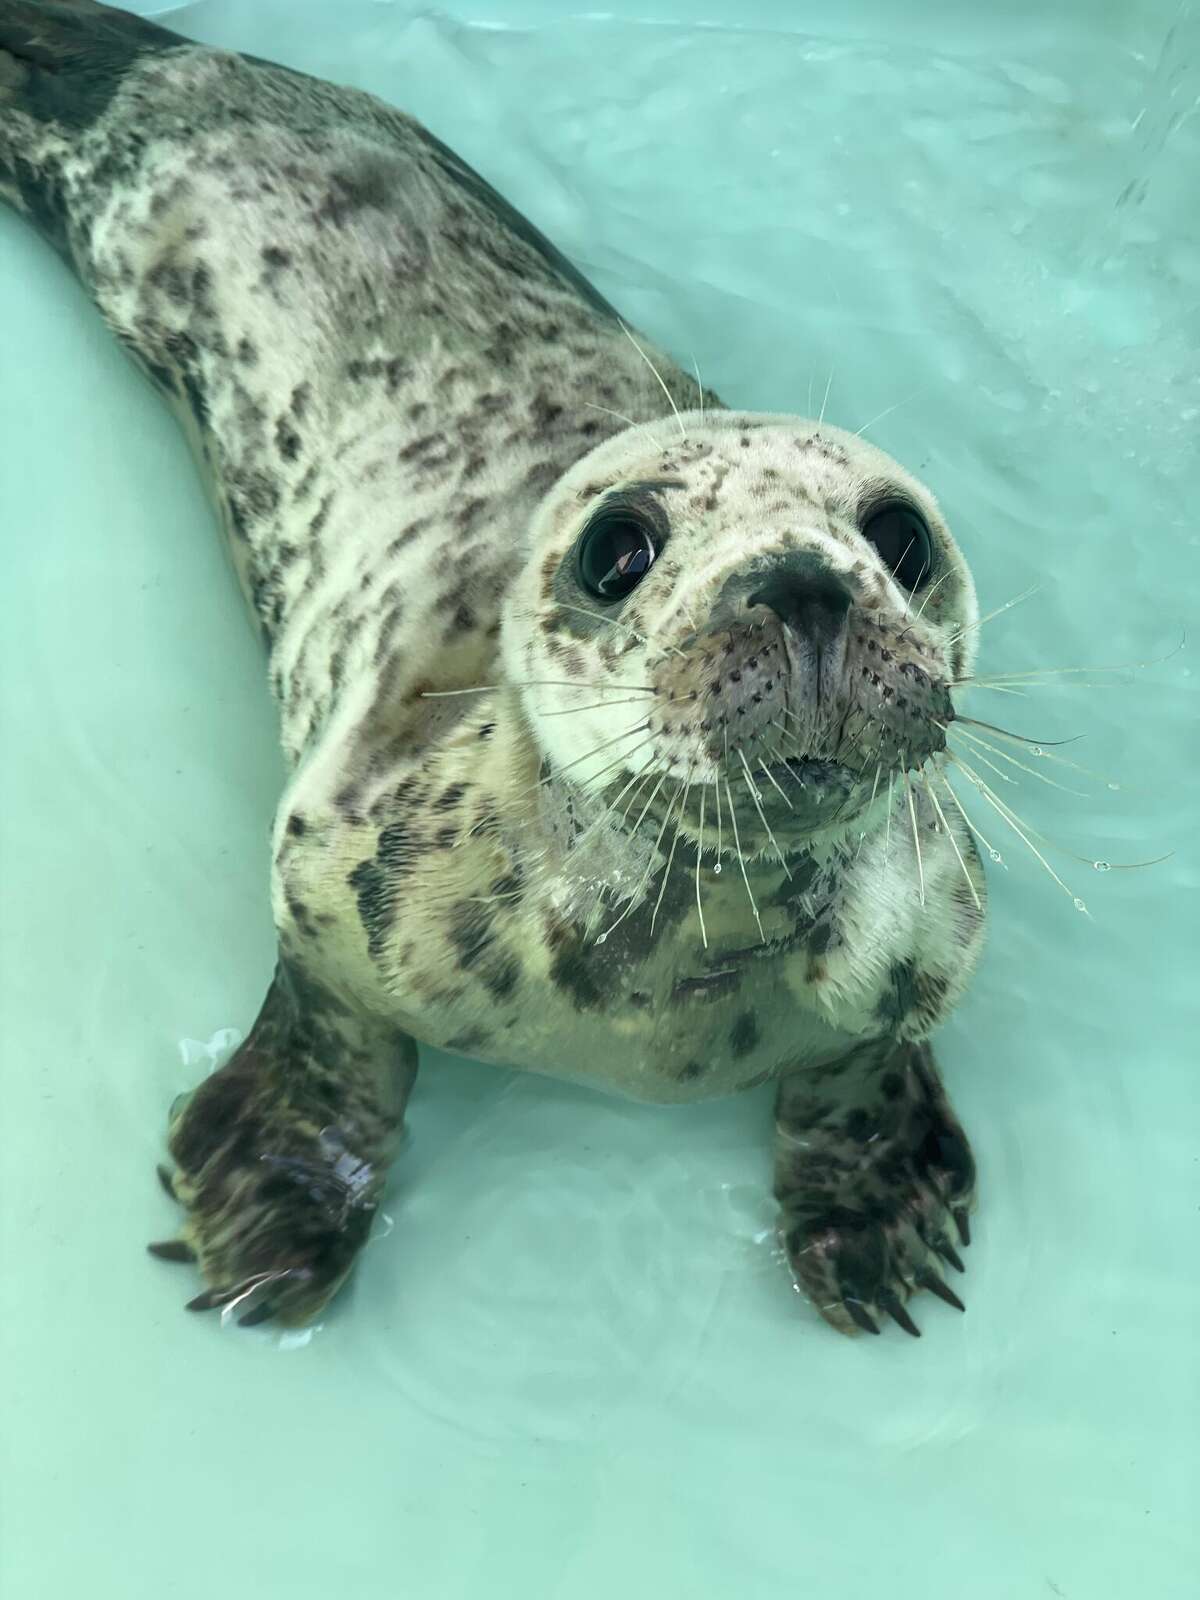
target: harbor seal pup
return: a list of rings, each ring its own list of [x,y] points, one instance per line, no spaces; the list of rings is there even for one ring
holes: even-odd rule
[[[290,772],[273,835],[273,896],[279,965],[258,1019],[230,1061],[172,1110],[165,1184],[186,1210],[180,1237],[151,1248],[197,1264],[207,1285],[190,1306],[294,1324],[316,1317],[350,1272],[376,1212],[417,1066],[417,1041],[655,1101],[682,1101],[778,1080],[774,1185],[793,1277],[837,1329],[877,1333],[885,1317],[916,1334],[909,1298],[923,1288],[960,1307],[942,1267],[960,1268],[976,1181],[969,1146],[936,1070],[927,1037],[962,993],[984,935],[984,881],[970,832],[939,784],[953,682],[968,673],[977,612],[970,573],[929,491],[873,445],[820,421],[729,409],[628,328],[574,267],[463,162],[412,119],[375,99],[261,61],[193,45],[155,24],[81,0],[0,0],[0,186],[76,270],[114,331],[180,416],[212,490],[240,581],[262,634]]]

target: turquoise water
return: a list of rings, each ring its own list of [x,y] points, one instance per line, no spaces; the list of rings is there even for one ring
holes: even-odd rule
[[[975,714],[1047,739],[1086,734],[1068,754],[1106,776],[1080,799],[1020,777],[1005,799],[1088,860],[1172,859],[1148,871],[1103,873],[1056,854],[1065,894],[1010,835],[993,878],[992,942],[973,990],[938,1046],[981,1164],[982,1203],[965,1288],[969,1314],[923,1306],[924,1339],[841,1340],[793,1294],[770,1232],[767,1089],[727,1103],[659,1110],[429,1055],[411,1107],[411,1141],[354,1288],[308,1341],[237,1332],[181,1312],[192,1280],[141,1253],[173,1220],[154,1179],[168,1103],[255,1014],[272,965],[267,832],[282,773],[261,662],[182,438],[54,256],[17,219],[0,215],[0,538],[3,542],[0,1079],[0,1595],[5,1600],[354,1596],[356,1600],[776,1596],[1176,1600],[1197,1578],[1200,1179],[1195,818],[1200,352],[1200,13],[1174,2],[917,8],[678,0],[568,20],[564,6],[456,4],[453,17],[390,4],[225,3],[175,9],[179,29],[368,87],[416,112],[544,227],[622,309],[738,405],[815,411],[873,437],[935,487],[972,562],[986,612],[1039,582],[1039,592],[984,627],[981,671],[1168,659],[1143,671],[977,701]]]

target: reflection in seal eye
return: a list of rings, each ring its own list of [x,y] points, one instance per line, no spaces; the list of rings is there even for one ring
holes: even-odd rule
[[[874,509],[863,524],[862,534],[875,548],[898,582],[908,590],[914,591],[926,582],[932,571],[932,540],[928,527],[920,513],[905,501],[891,500]]]
[[[614,601],[625,597],[638,585],[653,563],[657,552],[649,531],[636,515],[627,509],[599,513],[586,529],[580,542],[578,556],[578,573],[581,584],[593,597],[606,601]]]

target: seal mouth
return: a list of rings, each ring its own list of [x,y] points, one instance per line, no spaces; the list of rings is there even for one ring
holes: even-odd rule
[[[845,777],[847,769],[835,761],[803,757],[790,757],[781,762],[769,763],[767,768],[779,783],[789,779],[799,782],[802,787],[827,787],[838,783]]]

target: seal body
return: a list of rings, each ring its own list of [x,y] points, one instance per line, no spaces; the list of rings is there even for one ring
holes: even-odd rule
[[[273,894],[281,955],[274,984],[246,1044],[172,1116],[170,1189],[189,1211],[182,1235],[157,1253],[198,1261],[210,1285],[192,1304],[299,1322],[317,1314],[348,1273],[376,1208],[423,1042],[661,1102],[718,1094],[780,1078],[775,1180],[793,1272],[836,1327],[877,1329],[881,1313],[916,1331],[904,1302],[922,1286],[957,1304],[939,1272],[966,1239],[974,1167],[924,1041],[963,989],[983,938],[983,883],[972,840],[939,780],[952,683],[968,669],[976,600],[967,569],[929,492],[861,438],[797,417],[730,411],[640,338],[553,247],[422,126],[371,97],[245,57],[194,46],[155,25],[91,4],[0,0],[0,187],[67,258],[124,344],[180,415],[212,490],[242,587],[262,631],[291,777],[275,824]]]

